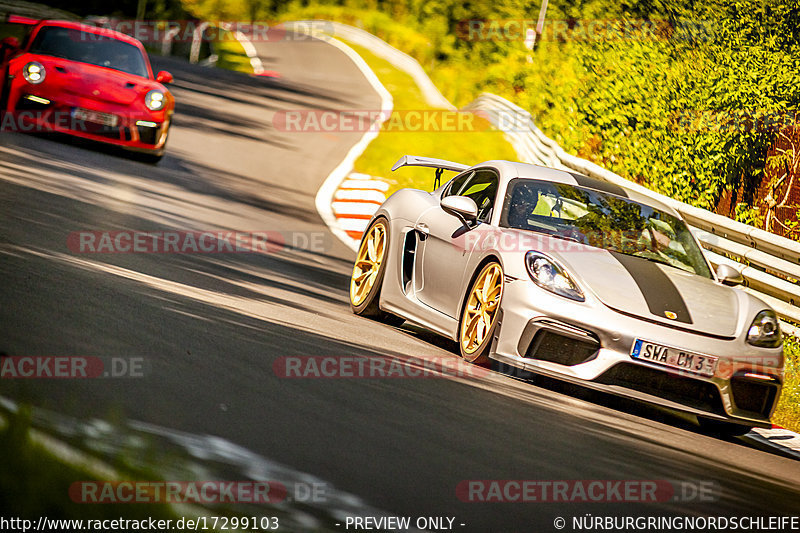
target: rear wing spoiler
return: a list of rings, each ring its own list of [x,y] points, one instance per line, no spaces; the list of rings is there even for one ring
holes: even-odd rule
[[[461,172],[471,167],[463,164],[440,159],[431,158],[409,155],[404,155],[392,166],[391,170],[395,171],[400,168],[406,166],[411,166],[426,167],[457,172]]]

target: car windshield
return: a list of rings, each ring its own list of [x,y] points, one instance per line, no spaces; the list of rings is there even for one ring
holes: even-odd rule
[[[650,206],[611,194],[571,185],[517,178],[510,182],[506,193],[500,226],[540,232],[597,247],[658,262],[706,277],[711,278],[711,272],[688,228],[681,219]]]
[[[148,73],[145,60],[141,51],[138,47],[111,37],[105,36],[70,28],[52,26],[41,28],[36,35],[30,49],[32,53],[52,56],[108,68],[143,77],[148,77]]]

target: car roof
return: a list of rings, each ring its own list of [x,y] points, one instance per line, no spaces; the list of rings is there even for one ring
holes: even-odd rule
[[[499,193],[505,194],[508,183],[514,178],[532,179],[572,185],[592,189],[630,199],[634,201],[660,210],[680,218],[679,214],[671,207],[650,197],[609,182],[586,176],[576,172],[551,168],[528,163],[524,163],[501,160],[490,160],[471,167],[471,169],[491,167],[498,171],[500,176]]]
[[[62,20],[43,20],[38,23],[37,29],[44,26],[55,27],[61,27],[79,30],[83,32],[110,37],[133,45],[143,50],[143,46],[140,41],[130,36],[120,32],[107,28],[70,21]]]

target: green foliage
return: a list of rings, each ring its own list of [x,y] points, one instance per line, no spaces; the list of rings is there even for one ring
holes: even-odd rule
[[[773,421],[777,424],[795,431],[800,431],[800,341],[792,337],[787,337],[784,342],[784,353],[786,357],[785,370],[785,379],[780,401],[776,411],[773,416]]]

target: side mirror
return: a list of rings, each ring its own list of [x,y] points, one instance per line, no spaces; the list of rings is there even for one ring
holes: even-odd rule
[[[163,84],[168,84],[173,82],[173,77],[170,72],[164,71],[159,71],[156,77],[156,81]]]
[[[728,286],[735,286],[743,283],[744,279],[740,272],[733,267],[727,264],[718,264],[716,271],[716,275],[721,283]]]
[[[447,213],[460,219],[465,226],[469,229],[469,223],[473,222],[477,219],[478,209],[475,201],[468,197],[464,196],[447,196],[440,201],[441,208]]]

